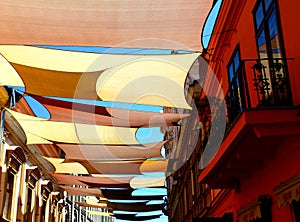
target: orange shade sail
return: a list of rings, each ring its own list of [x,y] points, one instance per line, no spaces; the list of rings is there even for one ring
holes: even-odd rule
[[[107,46],[117,46],[124,45],[132,47],[148,48],[151,47],[159,48],[184,49],[189,48],[200,50],[200,36],[202,27],[214,0],[180,0],[163,2],[159,1],[140,1],[128,0],[122,1],[118,0],[106,1],[91,0],[86,3],[80,0],[66,1],[48,0],[40,1],[38,5],[34,0],[25,1],[19,0],[14,1],[2,1],[0,5],[1,14],[0,19],[1,40],[3,43],[16,44],[76,45]]]

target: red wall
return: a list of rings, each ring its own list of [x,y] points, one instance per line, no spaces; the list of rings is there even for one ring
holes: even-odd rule
[[[233,189],[221,199],[215,200],[211,216],[221,216],[227,212],[234,212],[235,221],[237,218],[236,211],[262,194],[270,194],[273,198],[273,202],[272,209],[274,222],[291,221],[291,215],[289,206],[283,207],[279,209],[273,191],[274,187],[300,172],[300,165],[299,161],[300,153],[300,144],[296,141],[291,139],[286,142],[276,151],[276,159],[264,162],[264,168],[255,172],[251,179],[241,181],[241,193],[236,193]],[[230,28],[236,29],[225,38],[220,40],[220,35],[215,35],[212,39],[208,48],[219,48],[211,52],[212,56],[206,57],[211,60],[210,65],[216,72],[223,85],[224,92],[226,92],[228,87],[227,65],[237,44],[240,45],[241,59],[258,58],[257,50],[255,40],[255,35],[252,11],[256,2],[255,0],[223,0],[223,3],[216,26],[215,31],[218,33]],[[298,70],[300,67],[300,24],[299,20],[300,16],[300,1],[296,0],[278,0],[279,8],[285,50],[287,58],[294,58],[293,62],[289,62],[289,73],[291,84],[294,105],[300,105],[300,74]],[[236,14],[231,18],[233,11],[233,4],[245,2],[245,4],[241,15]],[[236,27],[229,26],[238,19]],[[228,46],[219,47],[219,46],[230,43]],[[251,75],[247,78],[254,78]]]

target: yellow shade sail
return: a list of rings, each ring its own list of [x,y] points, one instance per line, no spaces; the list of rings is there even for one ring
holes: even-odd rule
[[[89,214],[101,216],[105,216],[109,217],[110,215],[110,217],[114,214],[105,212],[97,211],[88,210]]]
[[[135,189],[138,188],[143,188],[160,187],[164,187],[165,183],[165,177],[156,178],[156,177],[137,176],[135,176],[130,182],[130,186]]]
[[[145,160],[140,167],[140,172],[143,173],[161,172],[167,172],[168,160]]]
[[[55,173],[75,174],[89,174],[88,170],[81,164],[77,162],[71,162],[63,163],[64,159],[61,158],[57,158],[43,157],[52,164],[55,168]]]
[[[4,106],[9,100],[9,96],[5,88],[1,86],[0,87],[0,106]]]
[[[16,86],[23,87],[25,86],[22,80],[19,75],[9,62],[0,54],[0,85],[9,86]]]
[[[184,108],[189,109],[191,108],[186,101],[184,93],[184,85],[187,73],[193,63],[199,55],[197,52],[192,54],[172,55],[162,58],[154,58],[144,57],[126,64],[104,71],[98,78],[96,87],[98,96],[103,100],[113,101],[142,104],[147,104],[160,106]]]
[[[190,68],[200,53],[177,54],[167,55],[128,55],[102,54],[78,52],[74,52],[26,46],[2,45],[0,48],[0,53],[12,64],[24,81],[26,88],[26,92],[36,95],[89,99],[95,100],[97,99],[116,102],[122,102],[174,107],[190,109],[190,106],[186,102],[184,92],[184,85],[187,74]]]
[[[54,141],[68,143],[74,143],[97,144],[140,144],[136,139],[135,135],[137,128],[114,127],[110,126],[104,126],[84,124],[80,124],[60,122],[50,121],[44,119],[23,114],[7,109],[7,110],[18,122],[24,131],[26,135],[27,139],[27,144],[44,144],[48,141]],[[37,140],[39,136],[41,139]]]

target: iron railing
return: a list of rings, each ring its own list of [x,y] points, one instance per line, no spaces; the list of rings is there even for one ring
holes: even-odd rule
[[[232,123],[243,109],[260,108],[273,107],[292,106],[292,100],[291,91],[288,74],[287,63],[293,59],[287,58],[266,58],[264,59],[247,59],[241,61],[241,65],[237,73],[232,80],[229,86],[229,89],[225,95],[225,100],[227,109],[228,123]]]

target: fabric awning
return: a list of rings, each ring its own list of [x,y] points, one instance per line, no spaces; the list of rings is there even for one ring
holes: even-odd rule
[[[46,144],[50,141],[69,143],[101,144],[139,144],[135,137],[135,135],[137,128],[116,127],[108,126],[69,123],[63,122],[48,121],[48,120],[23,114],[7,109],[8,112],[15,118],[22,128],[26,135],[27,140],[26,143],[29,144]]]
[[[47,96],[88,99],[94,100],[99,99],[108,101],[132,103],[184,108],[190,109],[191,107],[187,104],[184,93],[184,85],[187,74],[191,66],[200,54],[196,53],[165,55],[115,55],[75,52],[57,50],[26,46],[8,46],[2,45],[0,48],[0,53],[11,63],[25,83],[26,92],[34,95]]]
[[[3,106],[9,101],[9,96],[5,88],[1,86],[1,83],[0,86],[0,96],[1,94],[0,101],[0,105]]]
[[[66,155],[66,160],[92,160],[96,161],[107,160],[111,160],[134,159],[145,159],[153,157],[161,157],[161,149],[166,141],[161,142],[149,144],[132,146],[128,145],[117,145],[111,146],[107,145],[81,144],[68,144],[56,143],[56,145],[64,151]]]
[[[140,175],[141,173],[139,169],[144,160],[129,161],[119,160],[117,161],[98,162],[96,161],[82,161],[81,164],[88,170],[90,174],[121,174]]]
[[[25,86],[22,80],[19,75],[9,62],[0,54],[0,73],[2,73],[2,75],[0,75],[0,85],[7,86],[16,86],[23,87]]]
[[[89,214],[101,216],[111,217],[112,215],[112,213],[103,212],[99,211],[88,210]]]
[[[51,163],[54,167],[55,169],[55,173],[63,173],[68,174],[66,173],[73,174],[89,174],[89,172],[81,163],[75,162],[70,162],[64,163],[64,159],[60,158],[43,157],[45,159]]]
[[[133,188],[142,188],[159,187],[164,187],[165,183],[165,177],[157,177],[159,178],[154,177],[136,176],[130,182],[130,186]]]
[[[83,175],[78,176],[65,174],[51,173],[52,176],[56,179],[58,184],[73,185],[85,186],[94,187],[116,188],[130,188],[130,182],[133,177],[117,177],[101,175],[97,176],[81,176]]]
[[[297,175],[288,180],[274,188],[274,193],[275,193],[278,205],[279,208],[288,204],[292,204],[291,203],[293,200],[298,201],[300,198],[300,174],[297,174]]]
[[[157,113],[153,112],[146,112],[130,110],[122,109],[107,108],[99,106],[86,105],[73,102],[69,102],[56,100],[43,97],[33,96],[33,98],[37,100],[47,109],[50,114],[50,120],[54,121],[63,122],[68,122],[99,125],[112,126],[137,127],[146,127],[169,126],[176,125],[179,120],[188,116],[188,114]]]
[[[87,2],[76,0],[70,2],[47,0],[42,1],[38,4],[33,0],[25,1],[18,0],[14,1],[4,1],[0,3],[1,16],[0,31],[2,38],[2,43],[19,44],[71,45],[108,46],[151,48],[192,49],[201,50],[200,45],[200,41],[201,30],[205,20],[213,4],[213,0],[184,0],[163,2],[155,1],[141,1],[137,2],[132,0],[120,1],[116,0],[112,1],[103,1],[91,0]]]
[[[82,188],[67,186],[63,186],[61,185],[60,187],[65,190],[68,194],[68,196],[97,196],[101,197],[103,196],[100,189],[94,188]]]
[[[160,160],[152,160],[150,159],[143,162],[140,168],[141,173],[145,173],[160,172],[166,172],[167,170],[168,163],[168,159]]]
[[[93,204],[85,202],[74,202],[80,206],[85,207],[101,208],[107,208],[107,204],[105,203],[101,203]]]

